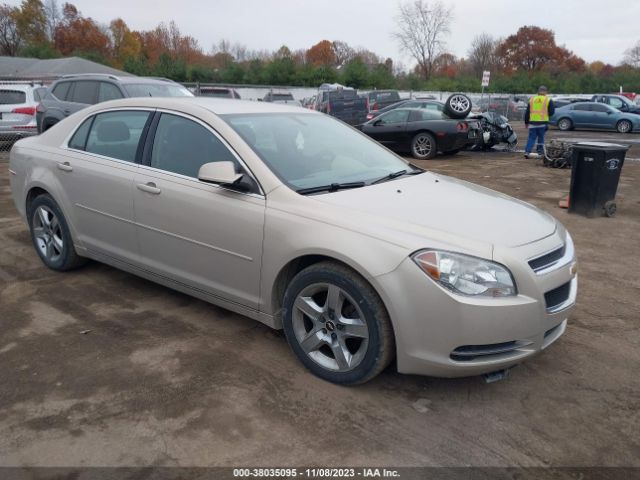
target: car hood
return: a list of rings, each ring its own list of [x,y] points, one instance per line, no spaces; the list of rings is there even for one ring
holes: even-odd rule
[[[534,242],[553,234],[558,226],[553,217],[531,205],[495,191],[461,180],[427,172],[419,175],[402,177],[395,180],[367,187],[313,196],[315,200],[339,209],[343,218],[350,217],[367,221],[357,222],[377,231],[377,235],[399,243],[407,236],[438,240],[457,238],[494,246],[515,247]]]

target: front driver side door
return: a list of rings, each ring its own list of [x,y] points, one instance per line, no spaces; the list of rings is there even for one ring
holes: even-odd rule
[[[151,147],[138,171],[134,183],[134,204],[141,260],[146,267],[155,273],[227,301],[257,310],[259,305],[259,289],[265,204],[265,199],[256,187],[255,192],[241,192],[197,180],[198,170],[203,164],[218,161],[231,161],[236,165],[237,171],[248,172],[228,146],[211,128],[196,119],[177,114],[161,113],[150,133],[147,145]]]
[[[378,117],[376,121],[369,127],[367,132],[370,136],[384,145],[391,148],[398,145],[403,139],[410,110],[398,109],[386,113]]]

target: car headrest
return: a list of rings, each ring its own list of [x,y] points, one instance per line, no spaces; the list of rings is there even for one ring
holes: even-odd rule
[[[102,121],[97,128],[97,139],[103,142],[120,142],[129,140],[130,136],[129,129],[125,122],[121,121]]]

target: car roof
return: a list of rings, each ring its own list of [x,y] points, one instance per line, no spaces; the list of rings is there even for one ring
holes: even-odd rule
[[[179,85],[171,80],[154,77],[128,76],[119,76],[108,74],[73,74],[69,75],[66,75],[58,79],[57,82],[63,81],[84,80],[103,80],[101,81],[109,80],[119,82],[123,84],[156,84],[160,85],[173,84]]]
[[[202,97],[134,97],[99,103],[94,107],[102,107],[95,109],[138,107],[177,109],[185,107],[198,107],[203,108],[217,115],[234,114],[273,113],[320,114],[315,111],[302,109],[296,105],[268,102],[263,102],[224,98]]]

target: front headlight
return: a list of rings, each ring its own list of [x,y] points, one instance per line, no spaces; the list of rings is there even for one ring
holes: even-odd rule
[[[517,290],[511,274],[505,267],[490,261],[465,255],[443,251],[427,250],[418,252],[411,257],[415,263],[431,278],[446,288],[456,293],[471,296],[503,297],[517,295]]]

